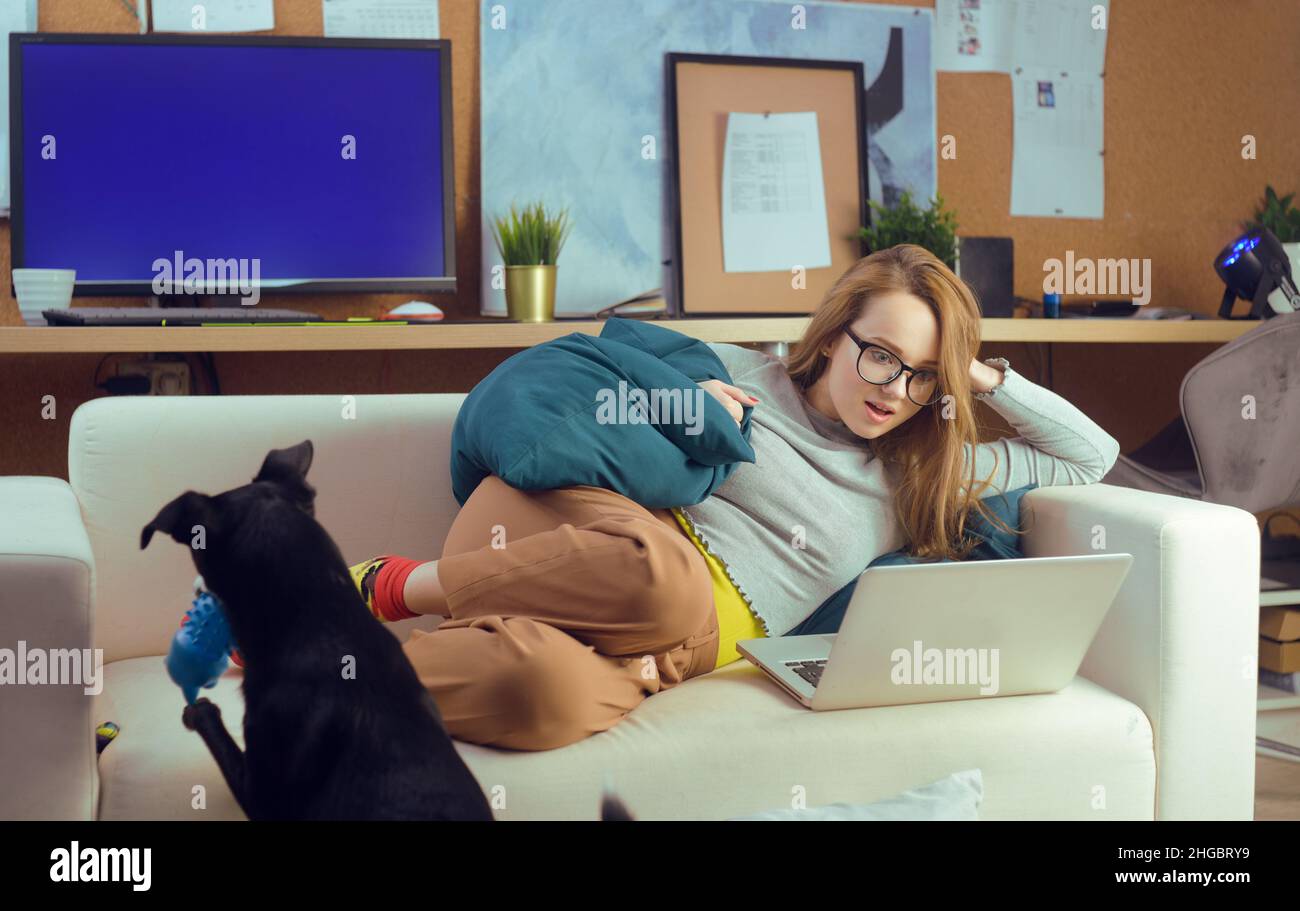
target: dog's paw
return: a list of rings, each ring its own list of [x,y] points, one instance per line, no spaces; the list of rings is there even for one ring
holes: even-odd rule
[[[183,711],[182,718],[183,725],[190,730],[195,730],[204,718],[211,718],[220,719],[221,714],[218,706],[205,697],[197,699],[195,703],[186,706]]]

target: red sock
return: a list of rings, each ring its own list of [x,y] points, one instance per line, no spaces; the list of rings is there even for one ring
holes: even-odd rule
[[[410,559],[397,556],[391,556],[386,558],[376,574],[374,593],[374,608],[388,622],[421,616],[409,610],[406,606],[404,598],[404,589],[407,578],[416,567],[428,561]]]

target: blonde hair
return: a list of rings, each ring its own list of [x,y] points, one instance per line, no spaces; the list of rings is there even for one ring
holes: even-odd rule
[[[822,350],[838,343],[840,335],[868,309],[874,297],[891,292],[909,293],[929,305],[941,327],[938,369],[943,397],[888,433],[869,442],[874,453],[882,460],[895,493],[894,508],[908,539],[908,553],[919,558],[965,559],[977,542],[965,533],[972,508],[1010,533],[1023,534],[1022,530],[1010,528],[981,503],[978,497],[992,485],[992,474],[975,486],[973,458],[968,477],[961,477],[968,445],[972,453],[979,442],[979,429],[971,396],[970,365],[980,348],[981,316],[978,304],[970,289],[939,259],[918,245],[902,244],[865,256],[848,269],[832,286],[785,362],[788,375],[804,393],[823,375],[830,359]]]

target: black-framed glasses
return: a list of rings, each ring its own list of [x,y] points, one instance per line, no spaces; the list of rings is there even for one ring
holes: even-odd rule
[[[904,370],[908,371],[907,395],[912,402],[923,407],[938,402],[942,392],[936,371],[916,368],[907,365],[891,352],[879,346],[864,341],[846,326],[844,331],[860,349],[857,365],[858,374],[864,381],[877,385],[886,385],[891,382]]]

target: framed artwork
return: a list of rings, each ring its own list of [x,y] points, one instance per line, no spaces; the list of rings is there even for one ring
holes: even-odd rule
[[[672,143],[670,184],[671,216],[675,225],[674,273],[676,316],[714,316],[803,315],[815,310],[834,281],[866,252],[857,230],[869,223],[868,190],[869,185],[863,66],[860,62],[669,53],[665,57],[669,131]],[[768,241],[754,228],[766,224],[788,228],[790,256],[785,258],[779,241],[760,256],[753,250]],[[738,130],[728,149],[729,125],[746,124],[743,137]]]

